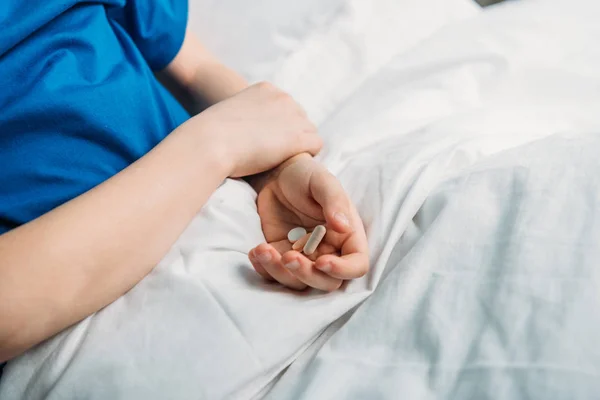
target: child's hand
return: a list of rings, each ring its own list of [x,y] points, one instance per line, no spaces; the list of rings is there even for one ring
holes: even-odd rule
[[[326,291],[333,291],[339,288],[344,280],[362,277],[368,270],[368,248],[364,228],[356,210],[337,179],[308,155],[300,155],[280,166],[272,177],[259,192],[257,203],[263,231],[267,242],[256,247],[249,252],[249,258],[256,271],[266,279],[275,280],[293,289],[302,290],[308,286]],[[286,236],[291,229],[300,226],[310,230],[318,224],[324,224],[327,229],[326,235],[315,253],[309,256],[293,250]]]
[[[204,132],[217,144],[210,150],[219,154],[231,177],[239,177],[255,174],[274,168],[294,155],[306,152],[314,155],[321,149],[322,142],[316,130],[304,111],[289,95],[269,83],[259,83],[248,88],[223,101],[216,104],[189,120],[185,125],[191,125],[194,132]]]

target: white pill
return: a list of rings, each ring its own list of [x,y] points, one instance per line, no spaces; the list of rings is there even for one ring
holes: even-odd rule
[[[289,231],[287,236],[288,240],[292,243],[294,243],[304,236],[308,232],[302,227],[296,227]]]
[[[326,232],[326,228],[322,225],[319,225],[315,227],[303,249],[303,251],[306,255],[310,255],[314,253],[321,242],[325,236]]]

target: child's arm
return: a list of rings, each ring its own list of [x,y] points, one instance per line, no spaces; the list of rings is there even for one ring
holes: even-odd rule
[[[247,81],[239,74],[223,64],[204,47],[192,32],[188,29],[179,53],[171,63],[162,71],[157,74],[159,78],[188,110],[193,115],[199,112],[204,108],[232,96],[248,86]]]
[[[313,154],[320,150],[321,142],[314,127],[305,117],[298,106],[289,96],[268,84],[259,84],[251,87],[194,117],[178,128],[149,153],[113,177],[91,190],[36,219],[0,236],[0,363],[11,358],[107,305],[129,290],[156,265],[223,179],[228,176],[239,177],[272,168],[296,154],[307,151]]]
[[[30,222],[0,236],[0,362],[7,360],[107,305],[129,290],[147,274],[162,257],[209,196],[227,175],[227,168],[208,151],[211,143],[200,135],[198,137],[183,129],[173,133],[150,153],[101,185]]]

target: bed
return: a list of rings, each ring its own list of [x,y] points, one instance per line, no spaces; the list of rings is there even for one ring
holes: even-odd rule
[[[111,305],[7,364],[0,386],[0,399],[489,399],[596,399],[600,397],[600,112],[600,4],[593,0],[522,0],[482,9],[467,0],[326,0],[289,1],[196,0],[191,3],[191,25],[214,51],[252,80],[270,79],[293,94],[317,123],[326,145],[319,158],[337,175],[357,205],[368,232],[371,255],[371,272],[332,294],[316,292],[294,293],[262,280],[252,271],[245,253],[263,239],[251,188],[242,181],[226,180],[153,272],[132,290]]]

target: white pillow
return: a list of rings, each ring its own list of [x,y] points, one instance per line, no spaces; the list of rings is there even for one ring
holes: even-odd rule
[[[252,0],[190,0],[190,27],[212,52],[251,81],[269,80],[289,91],[305,107],[312,118],[319,123],[352,91],[365,79],[388,61],[392,56],[413,46],[449,22],[473,15],[480,7],[470,0]]]

